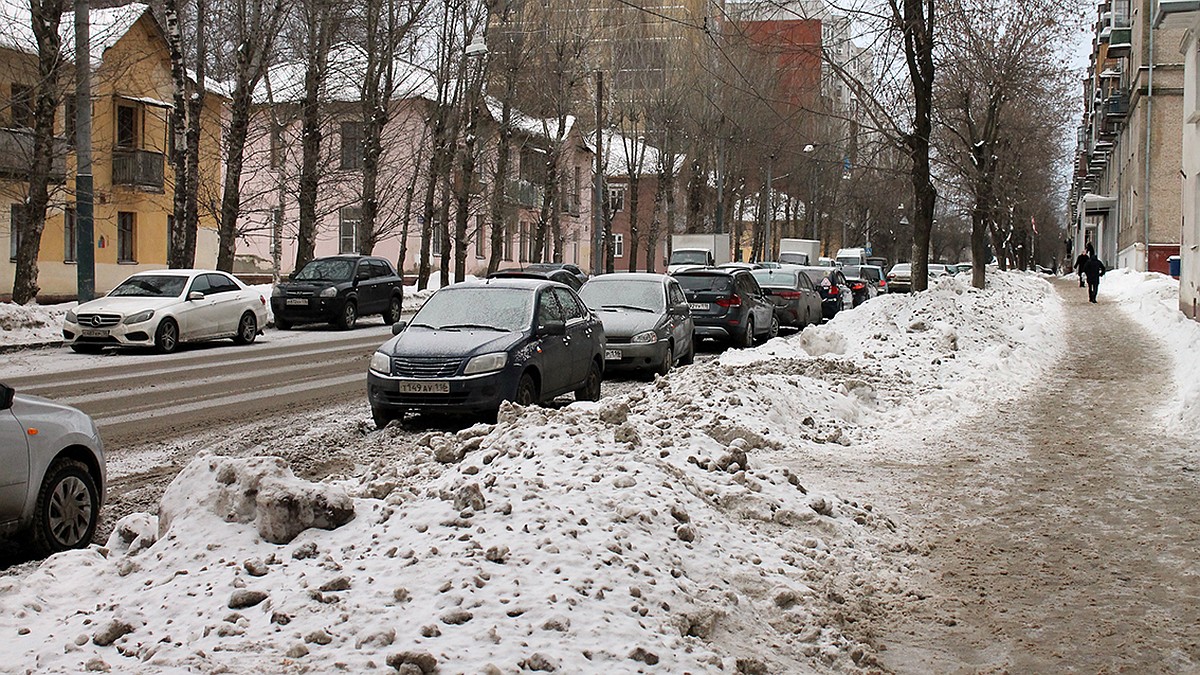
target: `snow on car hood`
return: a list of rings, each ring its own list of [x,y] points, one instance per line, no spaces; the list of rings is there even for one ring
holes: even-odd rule
[[[380,350],[395,356],[452,357],[463,357],[478,354],[505,351],[525,335],[520,332],[504,332],[475,329],[436,330],[418,326],[409,326],[405,331],[390,340],[382,346]]]
[[[109,313],[128,315],[145,310],[158,310],[183,301],[181,297],[171,297],[163,298],[139,296],[106,296],[81,304],[74,310],[76,314]]]
[[[603,324],[606,337],[629,337],[645,331],[654,329],[663,317],[658,313],[624,309],[613,309],[611,310],[600,310],[596,312]]]

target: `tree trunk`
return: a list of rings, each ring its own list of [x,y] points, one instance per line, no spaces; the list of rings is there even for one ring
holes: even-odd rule
[[[933,49],[934,45],[934,0],[903,0],[902,30],[908,69],[913,90],[914,110],[913,131],[904,138],[912,162],[911,179],[915,201],[913,216],[914,236],[912,270],[912,287],[915,292],[928,289],[928,269],[929,247],[936,200],[936,190],[931,177],[930,146],[931,142],[934,75]]]
[[[185,266],[186,251],[188,163],[187,150],[187,99],[188,81],[179,20],[179,0],[167,0],[164,5],[167,39],[170,56],[174,106],[170,113],[170,130],[173,139],[169,160],[174,173],[172,226],[168,234],[168,268],[180,268]]]
[[[628,210],[629,234],[630,241],[629,250],[629,262],[628,271],[633,272],[637,271],[638,246],[639,236],[638,206],[639,200],[638,196],[640,177],[634,172],[630,172],[628,176],[628,197],[626,206]],[[654,253],[653,248],[647,247],[647,254],[648,264]]]
[[[321,18],[323,14],[322,8],[317,8],[315,16],[309,16],[305,61],[305,90],[301,105],[301,161],[297,199],[299,217],[296,254],[294,269],[299,270],[314,258],[318,226],[316,212],[320,179],[318,171],[322,138],[320,114],[320,96],[326,76],[328,63],[328,30]]]
[[[197,0],[196,47],[194,70],[196,74],[194,88],[188,102],[188,126],[186,134],[186,158],[185,197],[184,248],[180,266],[184,268],[195,267],[197,242],[199,226],[199,153],[202,133],[201,122],[206,95],[206,84],[208,1]]]
[[[504,233],[504,208],[508,179],[512,133],[510,128],[512,111],[511,100],[515,90],[515,73],[506,72],[505,85],[505,96],[502,103],[501,118],[498,131],[496,167],[493,177],[493,189],[491,197],[490,220],[490,254],[487,271],[490,274],[498,270],[503,257]]]
[[[252,83],[242,79],[237,85],[232,97],[230,108],[230,127],[227,135],[224,190],[221,206],[218,234],[219,239],[216,269],[232,273],[236,247],[237,220],[241,210],[240,181],[245,159],[245,147],[249,126]]]

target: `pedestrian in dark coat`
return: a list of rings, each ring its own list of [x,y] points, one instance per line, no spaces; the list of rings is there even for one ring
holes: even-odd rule
[[[1097,303],[1098,286],[1100,278],[1106,271],[1105,267],[1098,257],[1093,252],[1088,258],[1082,270],[1086,277],[1090,303]]]
[[[1085,282],[1085,267],[1089,258],[1093,253],[1090,243],[1086,250],[1077,257],[1073,266],[1077,273],[1079,278],[1079,286],[1084,288]]]

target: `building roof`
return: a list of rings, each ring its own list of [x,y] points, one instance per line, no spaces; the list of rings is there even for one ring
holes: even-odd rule
[[[356,102],[361,100],[361,88],[367,64],[366,53],[357,45],[342,43],[333,47],[328,54],[328,74],[322,100],[337,102]],[[259,104],[282,103],[297,103],[303,100],[305,89],[305,63],[301,60],[281,62],[271,67],[254,93],[254,103]],[[395,62],[396,76],[396,90],[393,100],[420,98],[428,100],[436,100],[436,83],[433,71],[398,57]]]
[[[94,66],[99,64],[105,52],[119,41],[149,9],[148,5],[139,2],[116,7],[90,10],[90,56]],[[29,3],[16,0],[0,0],[0,22],[6,26],[0,33],[0,47],[29,54],[37,54],[37,44],[32,30]],[[71,61],[74,57],[74,12],[67,12],[62,15],[59,29],[64,57]]]

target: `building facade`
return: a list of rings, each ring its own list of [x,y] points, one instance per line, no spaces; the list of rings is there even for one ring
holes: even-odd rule
[[[1073,254],[1078,255],[1090,242],[1108,266],[1167,273],[1169,256],[1178,254],[1180,238],[1180,182],[1178,174],[1181,162],[1179,131],[1183,113],[1184,73],[1178,49],[1184,30],[1173,28],[1153,29],[1153,14],[1157,0],[1114,0],[1098,5],[1090,68],[1082,86],[1086,110],[1079,131],[1074,181],[1071,196]]]
[[[169,219],[173,209],[174,174],[165,158],[170,145],[169,122],[173,92],[169,56],[163,31],[145,4],[132,4],[91,11],[93,82],[92,144],[94,196],[95,289],[102,294],[136,271],[166,267]],[[9,256],[0,256],[0,295],[12,289],[16,248],[15,224],[23,217],[27,181],[28,151],[32,148],[31,125],[24,101],[32,89],[31,73],[36,75],[36,49],[15,39],[0,51],[0,87],[7,104],[0,134],[0,238],[4,239]],[[39,299],[74,299],[76,291],[75,242],[74,149],[67,139],[73,136],[74,99],[68,95],[58,112],[56,124],[63,143],[60,180],[52,193],[39,253]],[[207,195],[220,195],[221,98],[209,95],[204,115],[202,139],[201,188]],[[214,216],[203,213],[197,240],[197,265],[212,265],[215,260],[217,236]],[[73,43],[73,17],[63,16],[64,49]],[[73,92],[73,82],[63,83],[64,92]]]

